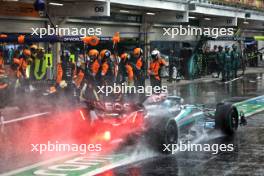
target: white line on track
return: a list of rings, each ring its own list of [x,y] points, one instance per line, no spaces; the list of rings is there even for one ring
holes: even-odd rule
[[[128,164],[132,164],[134,162],[130,163],[129,162],[123,163],[119,163],[121,162],[109,165],[103,167],[90,172],[82,175],[80,176],[92,176],[100,174],[112,169],[116,168],[120,166]]]
[[[11,171],[6,173],[0,174],[0,176],[12,176],[20,173],[23,172],[37,168],[41,166],[47,165],[51,163],[57,162],[61,160],[64,160],[68,158],[77,157],[80,155],[78,154],[69,154],[69,155],[57,157],[31,165],[14,170]],[[124,165],[131,164],[138,161],[145,159],[145,157],[130,157],[128,156],[118,161],[113,164],[107,165],[103,167],[96,169],[90,172],[86,173],[80,176],[91,176],[99,174],[111,169]],[[111,159],[112,157],[112,155],[105,155],[107,156],[101,155],[96,155],[94,156],[88,156],[92,158],[91,159],[95,158],[100,159],[100,158],[104,159],[107,158]]]
[[[6,121],[4,121],[0,122],[1,125],[3,125],[7,124],[21,121],[33,118],[38,117],[49,114],[51,112],[42,112],[44,113],[40,113],[26,116],[10,120]]]
[[[76,156],[79,154],[71,154],[67,155],[66,156],[64,155],[59,157],[53,158],[48,160],[33,164],[34,165],[31,165],[17,169],[6,173],[0,174],[0,176],[11,176],[25,171],[33,169],[37,167],[41,167],[40,166],[48,164],[59,160],[63,160],[67,158],[74,157],[72,156]]]
[[[227,84],[232,82],[243,78],[244,77],[239,77],[237,78],[236,78],[232,80],[225,82],[223,83]]]

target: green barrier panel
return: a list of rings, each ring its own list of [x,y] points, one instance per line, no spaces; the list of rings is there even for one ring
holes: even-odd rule
[[[264,36],[254,36],[254,39],[258,41],[264,41]]]
[[[241,112],[246,116],[244,117],[248,117],[256,114],[260,112],[264,111],[264,95],[261,96],[244,101],[237,103],[234,104],[238,110],[239,113],[241,113]]]
[[[75,55],[73,54],[71,54],[69,59],[70,59],[71,62],[75,63]]]
[[[40,59],[36,58],[35,61],[34,75],[37,80],[39,80],[43,79],[47,71],[47,66],[46,59],[42,60],[42,63]]]

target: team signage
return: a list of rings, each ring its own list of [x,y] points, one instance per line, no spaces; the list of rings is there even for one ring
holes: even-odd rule
[[[89,1],[85,2],[79,2],[72,4],[74,3],[64,3],[63,6],[50,6],[49,10],[49,14],[50,14],[53,16],[59,16],[76,17],[80,17],[99,16],[110,16],[110,1],[104,1],[100,2],[92,1]]]

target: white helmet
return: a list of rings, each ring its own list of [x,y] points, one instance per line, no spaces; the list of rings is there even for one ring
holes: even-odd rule
[[[67,87],[67,82],[64,80],[62,80],[59,84],[59,85],[63,90],[63,88]]]
[[[160,56],[160,52],[156,49],[154,49],[151,53],[151,57],[154,59],[158,58]]]

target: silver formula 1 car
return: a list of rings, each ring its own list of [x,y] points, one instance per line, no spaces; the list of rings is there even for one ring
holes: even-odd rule
[[[183,104],[183,99],[175,96],[170,96],[172,97],[167,97],[162,100],[157,102],[153,101],[151,103],[145,102],[144,108],[145,107],[149,117],[147,118],[149,127],[148,130],[148,134],[150,134],[152,143],[154,143],[156,147],[158,147],[159,151],[163,151],[161,147],[167,144],[177,144],[179,141],[179,139],[184,139],[187,135],[189,141],[192,136],[195,137],[192,133],[197,133],[197,129],[204,132],[208,132],[214,130],[219,130],[226,135],[231,136],[235,133],[239,125],[246,125],[246,118],[250,116],[254,115],[264,110],[264,96],[260,96],[255,98],[244,100],[246,99],[236,98],[230,99],[217,104],[216,109],[211,109],[207,108],[203,105],[195,105]]]

